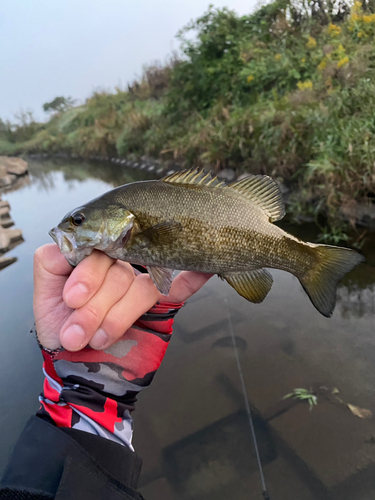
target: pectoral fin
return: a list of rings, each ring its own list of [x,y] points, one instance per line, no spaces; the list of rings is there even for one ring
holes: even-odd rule
[[[173,279],[173,275],[174,271],[170,269],[153,266],[147,266],[147,270],[155,285],[159,292],[167,296],[169,293]]]
[[[239,294],[251,302],[256,303],[260,303],[265,299],[271,288],[273,283],[273,279],[270,273],[265,269],[257,269],[259,270],[237,273],[229,273],[220,277],[228,282],[237,292]]]
[[[167,221],[148,228],[137,235],[136,236],[137,241],[142,242],[146,244],[152,243],[161,244],[169,244],[174,242],[182,229],[182,225],[180,222],[172,221]]]

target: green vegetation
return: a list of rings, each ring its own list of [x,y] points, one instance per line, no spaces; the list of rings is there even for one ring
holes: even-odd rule
[[[351,7],[337,0],[301,3],[290,0],[279,0],[258,9],[254,14],[241,17],[226,9],[218,10],[211,7],[206,14],[179,32],[182,52],[181,59],[172,59],[165,66],[157,65],[146,68],[141,79],[128,86],[127,90],[116,89],[113,93],[96,91],[83,105],[72,107],[72,100],[64,99],[64,107],[57,107],[47,124],[37,124],[31,117],[14,125],[0,123],[0,153],[64,152],[85,156],[95,155],[137,157],[144,155],[179,162],[186,166],[199,165],[217,169],[231,167],[240,172],[264,173],[283,180],[291,187],[289,210],[295,217],[322,214],[327,218],[330,231],[322,225],[322,237],[326,242],[346,239],[347,223],[342,219],[356,203],[373,203],[375,199],[375,17],[373,1],[356,2]]]
[[[43,110],[46,112],[62,112],[66,111],[72,107],[74,106],[75,100],[74,100],[70,97],[66,98],[62,96],[58,96],[50,102],[48,103],[43,104]]]

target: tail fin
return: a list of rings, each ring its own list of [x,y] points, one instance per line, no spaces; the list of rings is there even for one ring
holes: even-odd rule
[[[302,285],[316,309],[322,314],[327,317],[331,317],[336,303],[336,291],[338,283],[342,278],[358,264],[366,259],[356,251],[345,248],[326,245],[317,245],[309,244],[314,250],[316,258],[316,264],[303,276],[299,278]]]

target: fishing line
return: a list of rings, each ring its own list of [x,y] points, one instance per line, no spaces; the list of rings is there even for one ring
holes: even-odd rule
[[[234,350],[236,361],[241,383],[244,399],[253,441],[260,475],[263,491],[263,496],[265,500],[271,500],[268,493],[266,486],[258,445],[254,426],[252,414],[250,407],[249,401],[247,396],[247,392],[242,368],[238,351],[232,323],[230,311],[228,306],[228,322]],[[228,302],[226,298],[224,302]]]

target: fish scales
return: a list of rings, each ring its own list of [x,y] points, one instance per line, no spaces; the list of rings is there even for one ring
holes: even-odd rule
[[[101,250],[111,257],[146,266],[155,285],[162,294],[168,295],[172,280],[172,269],[198,271],[217,274],[224,279],[241,295],[251,302],[262,302],[271,288],[273,280],[266,268],[276,268],[292,273],[298,278],[313,304],[324,315],[330,317],[335,305],[337,285],[340,279],[356,265],[364,260],[360,254],[350,249],[304,242],[287,233],[273,223],[284,216],[284,207],[281,193],[276,183],[268,176],[250,176],[227,186],[212,175],[195,169],[174,174],[159,181],[138,182],[119,187],[68,213],[50,233],[70,263],[75,266],[95,249]]]
[[[141,258],[144,264],[162,265],[181,270],[192,270],[216,273],[246,270],[250,268],[269,267],[295,271],[297,266],[305,267],[309,254],[300,259],[300,254],[291,248],[283,230],[269,222],[260,209],[249,202],[236,192],[226,188],[212,188],[201,186],[170,185],[159,181],[148,181],[140,183],[134,183],[109,193],[115,203],[120,203],[126,206],[135,216],[140,225],[141,230],[169,220],[182,223],[182,229],[171,246],[166,247],[162,245],[143,249]],[[129,259],[138,260],[140,251],[138,247],[127,249]]]

